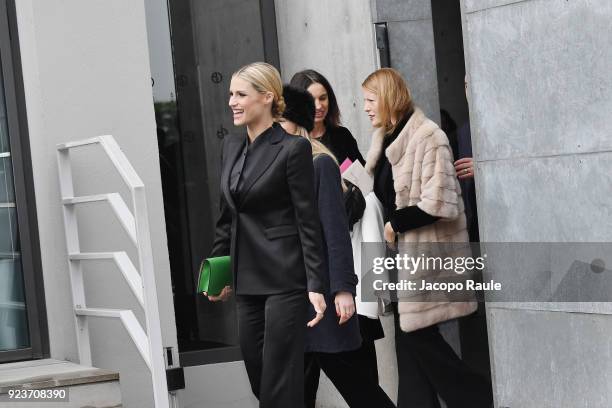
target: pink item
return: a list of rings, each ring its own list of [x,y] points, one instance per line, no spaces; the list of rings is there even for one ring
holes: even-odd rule
[[[352,165],[352,161],[348,158],[340,165],[340,171],[342,174],[346,170]]]

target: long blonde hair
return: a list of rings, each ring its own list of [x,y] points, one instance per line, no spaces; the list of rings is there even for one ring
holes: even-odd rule
[[[296,130],[295,135],[303,137],[307,139],[311,143],[313,158],[321,154],[325,154],[329,156],[338,164],[338,161],[334,154],[324,145],[320,141],[315,139],[310,136],[307,130],[303,127],[296,124]]]
[[[232,78],[237,77],[246,81],[252,85],[257,92],[264,93],[269,92],[273,94],[273,99],[271,111],[274,121],[278,121],[282,116],[285,109],[285,102],[283,96],[283,87],[281,78],[277,69],[273,66],[264,62],[255,62],[242,67],[232,74]]]
[[[399,72],[392,68],[382,68],[371,73],[362,83],[362,87],[378,96],[378,101],[379,113],[381,124],[386,133],[390,133],[394,131],[396,126],[392,122],[392,118],[399,120],[414,108],[410,91],[406,82]]]
[[[295,135],[306,138],[311,143],[313,159],[318,156],[322,154],[330,156],[339,167],[338,159],[335,156],[324,144],[317,140],[311,137],[306,129],[302,126],[296,125],[296,130]],[[343,192],[346,192],[348,188],[343,179],[341,177],[341,184]]]

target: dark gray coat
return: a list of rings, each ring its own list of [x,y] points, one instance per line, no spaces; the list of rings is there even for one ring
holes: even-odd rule
[[[314,160],[315,179],[314,177],[316,197],[323,235],[324,269],[325,276],[329,279],[329,293],[326,297],[327,308],[323,319],[316,327],[307,329],[306,352],[323,352],[332,353],[353,350],[359,348],[361,344],[361,339],[357,314],[342,325],[338,324],[339,318],[336,314],[334,300],[336,293],[340,291],[346,291],[355,295],[358,278],[355,274],[352,253],[352,249],[338,166],[330,156],[321,153]],[[309,309],[309,316],[315,316],[314,308],[310,304]]]

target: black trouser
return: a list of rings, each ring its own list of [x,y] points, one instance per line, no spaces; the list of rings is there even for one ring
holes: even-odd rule
[[[375,408],[396,407],[378,383],[378,377],[376,361],[376,354],[373,341],[364,341],[359,349],[353,351],[334,353],[305,353],[305,395],[304,404],[306,408],[314,408],[318,386],[320,369],[324,372],[351,408]]]
[[[490,381],[468,367],[456,354],[440,333],[437,325],[406,333],[401,330],[396,306],[395,311],[395,335],[398,366],[398,408],[440,408],[438,395],[443,399],[448,408],[489,408],[492,403],[492,393]]]
[[[306,324],[307,297],[306,292],[299,292],[262,296],[250,295],[237,295],[237,302],[240,345],[252,391],[258,399],[260,408],[276,408],[299,407],[303,402],[304,378],[304,344]]]

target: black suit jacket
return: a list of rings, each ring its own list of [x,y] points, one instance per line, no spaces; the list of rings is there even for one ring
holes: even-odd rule
[[[230,192],[230,174],[233,166],[244,148],[245,137],[228,136],[224,141],[222,157],[220,214],[216,227],[212,256],[231,255],[234,278],[234,289],[237,295],[266,295],[301,290],[326,293],[327,287],[323,271],[322,240],[314,190],[314,176],[311,145],[307,139],[287,134],[280,126],[275,125],[267,139],[262,142],[267,144],[249,154],[248,161],[255,165],[239,186],[237,202]]]

